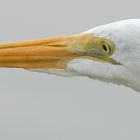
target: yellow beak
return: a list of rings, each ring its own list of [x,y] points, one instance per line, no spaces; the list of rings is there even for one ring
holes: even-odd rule
[[[41,40],[28,41],[24,42],[8,43],[4,44],[0,44],[0,67],[8,67],[27,68],[60,68],[64,69],[66,66],[64,62],[64,60],[71,59],[77,56],[77,53],[72,52],[68,50],[68,46],[76,39],[76,36],[72,36],[74,37],[64,37],[52,38]]]
[[[85,53],[90,51],[88,50],[96,49],[96,53],[98,49],[100,51],[101,51],[99,46],[101,46],[102,42],[102,38],[100,38],[94,37],[88,34],[83,34],[85,35],[80,34],[82,35],[78,35],[63,37],[51,38],[47,39],[21,42],[12,43],[0,44],[0,67],[6,67],[27,68],[52,68],[63,69],[67,68],[67,65],[68,61],[74,58],[79,57],[83,57]],[[99,59],[101,60],[99,61],[105,61],[103,60]],[[98,58],[95,59],[98,60]]]

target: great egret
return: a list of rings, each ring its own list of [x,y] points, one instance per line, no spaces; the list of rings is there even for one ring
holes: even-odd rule
[[[140,19],[129,19],[93,28],[85,32],[75,35],[37,40],[21,42],[0,44],[0,67],[24,68],[30,70],[66,76],[72,76],[76,75],[81,76],[87,76],[91,78],[96,79],[107,82],[111,82],[117,84],[121,84],[131,88],[140,92]]]

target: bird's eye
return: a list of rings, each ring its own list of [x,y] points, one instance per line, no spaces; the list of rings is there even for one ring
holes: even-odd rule
[[[103,43],[102,46],[104,52],[108,54],[111,52],[111,47],[107,44]]]
[[[103,41],[101,46],[103,54],[107,55],[111,55],[113,52],[113,48],[111,44],[105,41]]]

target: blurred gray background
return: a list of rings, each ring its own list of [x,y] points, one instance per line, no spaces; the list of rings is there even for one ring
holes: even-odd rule
[[[100,82],[83,77],[67,78],[45,74],[32,72],[20,69],[1,69],[0,70],[0,140],[94,140],[140,140],[140,94],[128,88]],[[109,0],[68,0],[10,0],[0,0],[0,42],[7,42],[33,39],[72,34],[79,33],[99,25],[123,19],[132,18],[140,18],[140,1],[116,0],[117,1]]]

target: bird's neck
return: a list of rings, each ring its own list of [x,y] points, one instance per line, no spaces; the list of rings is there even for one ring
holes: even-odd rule
[[[112,82],[118,85],[123,85],[127,87],[131,88],[136,91],[140,92],[140,71],[138,72],[131,70],[126,69],[128,68],[124,68],[124,72],[123,70],[117,73],[116,71],[116,75],[114,75],[112,79],[110,77],[111,82]]]

